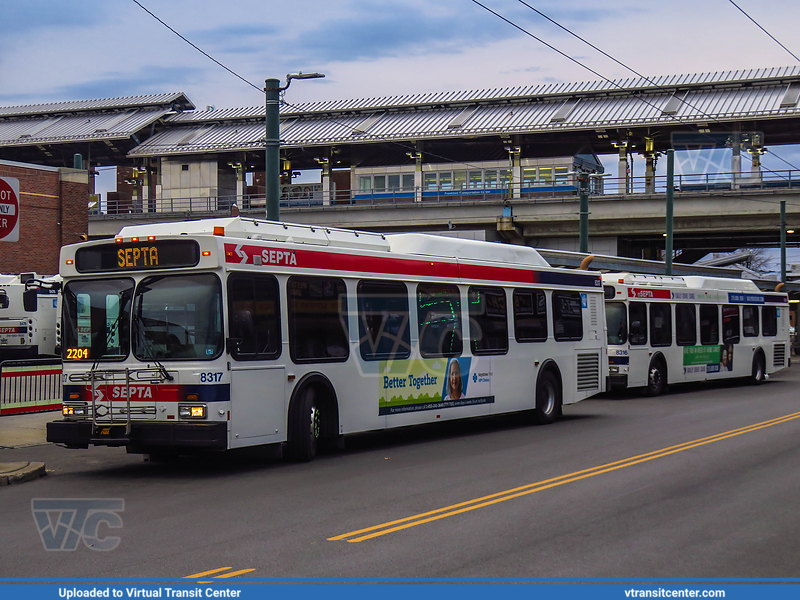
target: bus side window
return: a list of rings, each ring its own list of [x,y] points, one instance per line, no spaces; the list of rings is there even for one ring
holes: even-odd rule
[[[742,318],[743,332],[745,337],[758,337],[759,333],[759,319],[758,308],[755,306],[742,306]]]
[[[673,345],[672,344],[671,304],[662,304],[652,303],[650,306],[650,326],[651,346],[656,347],[665,347]]]
[[[470,340],[472,353],[476,355],[487,354],[504,354],[508,352],[509,340],[505,289],[501,288],[488,288],[470,287],[468,294],[468,305],[470,321]]]
[[[740,322],[739,307],[735,305],[724,305],[722,309],[723,345],[734,344],[740,343]]]
[[[764,306],[761,308],[762,334],[764,336],[771,337],[777,335],[777,308],[773,306]]]
[[[637,302],[631,302],[629,305],[629,320],[630,324],[629,331],[629,339],[631,345],[647,345],[647,307],[645,303]]]
[[[675,318],[676,342],[678,346],[692,346],[696,345],[697,337],[696,306],[692,304],[679,303],[675,305]]]
[[[7,309],[9,306],[9,300],[7,294],[4,290],[0,290],[0,309]]]
[[[543,342],[547,340],[548,332],[546,302],[546,294],[540,290],[516,289],[513,296],[514,321],[515,337],[517,342]]]
[[[342,279],[333,278],[293,276],[287,282],[289,337],[290,353],[293,361],[298,363],[321,362],[344,362],[349,358],[348,325],[346,306],[346,288]]]
[[[463,348],[461,328],[460,292],[458,286],[445,284],[418,284],[417,289],[417,303],[419,330],[419,347],[422,357],[453,357],[461,355]]]
[[[715,345],[719,344],[719,313],[717,305],[700,304],[700,333],[701,345]]]
[[[558,291],[552,293],[554,332],[554,337],[556,341],[576,341],[583,339],[582,310],[582,304],[580,292]]]
[[[359,333],[359,346],[362,359],[368,361],[405,359],[411,356],[408,291],[404,283],[388,281],[360,281],[357,286]]]

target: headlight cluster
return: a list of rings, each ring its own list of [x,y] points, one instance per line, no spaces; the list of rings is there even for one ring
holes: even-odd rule
[[[178,413],[179,418],[186,419],[206,419],[207,410],[206,404],[197,405],[179,404]]]
[[[62,409],[62,415],[66,417],[84,417],[89,415],[90,411],[86,403],[72,403],[70,404],[63,404]]]

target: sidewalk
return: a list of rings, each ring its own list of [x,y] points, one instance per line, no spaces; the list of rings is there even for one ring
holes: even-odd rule
[[[46,444],[46,424],[51,421],[59,419],[61,415],[59,411],[49,411],[47,412],[4,416],[0,417],[0,449],[21,448],[38,445]],[[45,464],[40,462],[0,462],[0,486],[15,483],[19,483],[32,480],[45,475]]]

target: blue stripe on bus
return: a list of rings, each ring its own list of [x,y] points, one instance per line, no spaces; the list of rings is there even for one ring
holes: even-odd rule
[[[763,294],[751,293],[728,293],[728,303],[747,304],[763,304],[765,300],[765,296]]]
[[[541,271],[537,271],[535,276],[534,283],[556,285],[591,287],[595,287],[600,288],[602,285],[600,275],[569,273],[564,273]]]

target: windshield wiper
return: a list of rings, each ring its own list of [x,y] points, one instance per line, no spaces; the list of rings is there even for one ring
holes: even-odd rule
[[[136,334],[139,344],[138,344],[144,355],[143,358],[154,363],[160,375],[167,381],[173,381],[175,377],[171,376],[161,362],[154,356],[149,356],[151,348],[156,344],[147,336],[141,312],[137,312],[136,319],[133,321],[136,328]]]

